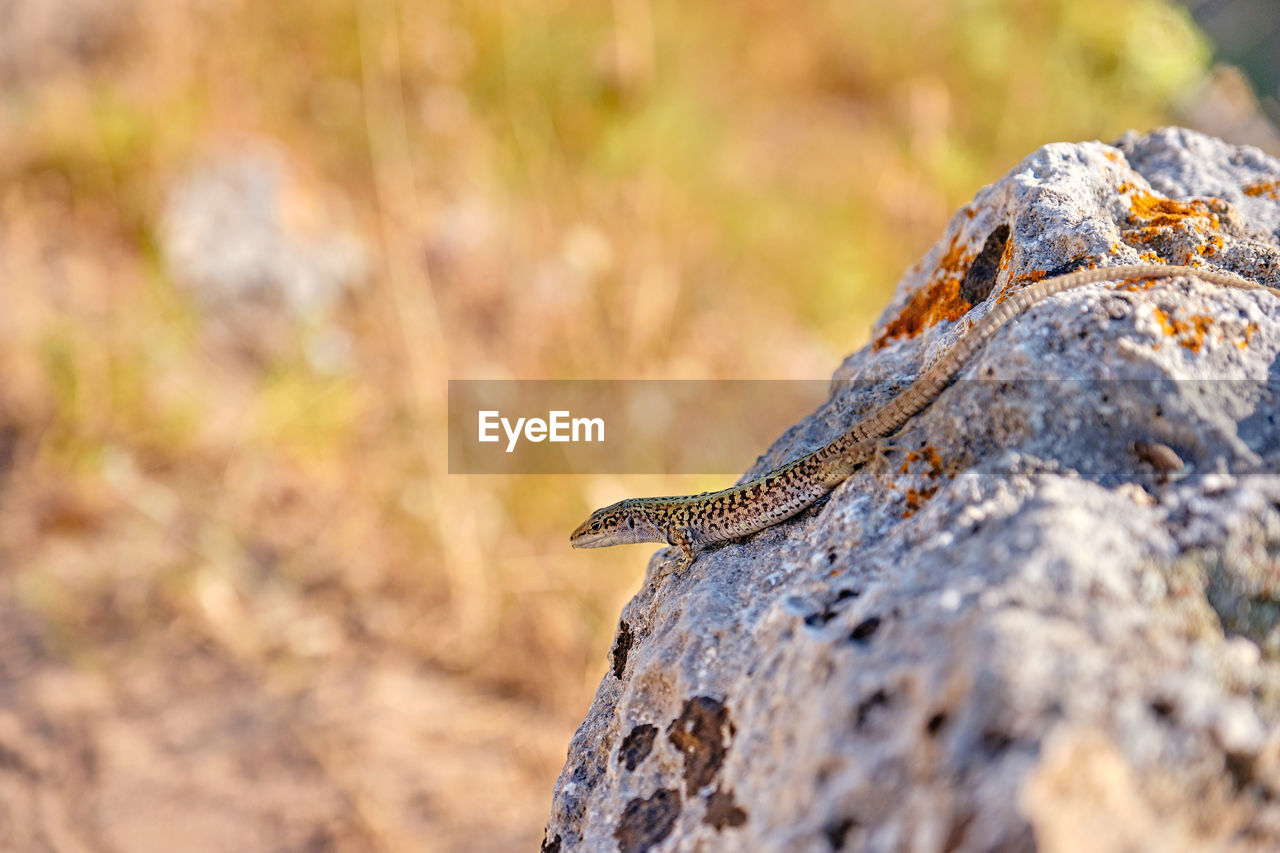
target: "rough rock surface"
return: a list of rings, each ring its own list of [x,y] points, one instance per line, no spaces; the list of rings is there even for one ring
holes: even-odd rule
[[[796,520],[701,555],[686,574],[669,575],[670,552],[655,555],[645,585],[622,613],[609,671],[572,745],[555,793],[543,850],[987,851],[1280,850],[1280,360],[1280,294],[1243,292],[1180,279],[1091,286],[1049,300],[1004,328],[934,405],[909,423],[886,454]],[[1076,266],[1158,260],[1220,267],[1280,287],[1280,163],[1256,151],[1176,128],[1117,142],[1049,145],[1035,152],[956,215],[935,248],[906,274],[867,347],[844,362],[830,403],[779,439],[751,475],[817,446],[897,391],[1007,288]]]

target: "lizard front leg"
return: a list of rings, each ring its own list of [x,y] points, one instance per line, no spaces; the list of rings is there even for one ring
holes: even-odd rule
[[[695,559],[698,547],[693,530],[687,526],[673,528],[668,536],[668,540],[670,544],[680,549],[681,555],[673,571],[678,573],[684,571],[690,567]]]

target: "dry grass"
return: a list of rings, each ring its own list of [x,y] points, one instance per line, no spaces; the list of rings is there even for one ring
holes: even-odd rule
[[[569,553],[566,534],[591,508],[625,495],[720,486],[694,478],[448,476],[445,454],[445,386],[448,378],[823,378],[865,335],[898,274],[929,245],[953,209],[1043,141],[1101,137],[1166,121],[1169,103],[1204,72],[1206,51],[1179,11],[1156,0],[956,3],[908,0],[889,16],[875,3],[713,3],[559,0],[458,3],[333,0],[293,3],[58,0],[46,21],[33,3],[8,4],[28,29],[0,71],[0,459],[0,555],[7,577],[1,663],[14,708],[0,715],[0,742],[30,774],[5,829],[10,847],[47,842],[53,849],[172,849],[163,839],[185,836],[187,850],[313,845],[314,849],[507,849],[534,844],[565,745],[603,671],[614,622],[646,560],[638,551]],[[304,257],[348,233],[364,247],[362,271],[333,303],[307,309],[200,297],[178,267],[165,219],[175,190],[194,170],[240,157],[283,164],[273,211]],[[215,259],[238,248],[214,238],[192,250]]]

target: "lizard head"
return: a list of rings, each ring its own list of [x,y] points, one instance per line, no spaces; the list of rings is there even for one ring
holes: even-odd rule
[[[628,499],[597,510],[572,533],[570,538],[571,546],[579,548],[592,548],[623,544],[666,541],[665,535],[650,519],[641,502],[634,499]]]

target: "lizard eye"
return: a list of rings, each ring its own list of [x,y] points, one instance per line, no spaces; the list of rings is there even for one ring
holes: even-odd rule
[[[591,532],[599,532],[601,528],[601,523],[598,519],[591,524],[590,528]]]

